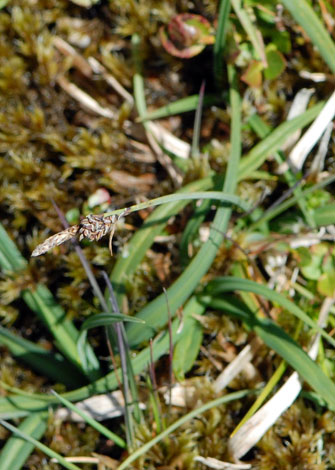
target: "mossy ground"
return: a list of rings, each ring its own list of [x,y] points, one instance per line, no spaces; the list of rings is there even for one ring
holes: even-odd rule
[[[0,208],[4,226],[27,260],[33,248],[50,234],[63,229],[54,207],[54,203],[65,213],[78,208],[81,215],[89,213],[89,198],[102,188],[110,193],[113,208],[123,207],[144,198],[149,199],[173,192],[175,183],[150,149],[134,109],[98,75],[85,76],[72,57],[62,54],[54,45],[55,36],[63,38],[85,59],[93,56],[132,94],[133,68],[130,35],[141,33],[143,70],[148,108],[156,108],[198,92],[202,79],[206,78],[208,92],[215,90],[211,72],[212,50],[208,47],[200,56],[185,61],[171,57],[162,47],[158,35],[159,27],[176,14],[191,10],[214,22],[218,2],[156,1],[152,0],[100,2],[87,9],[67,1],[53,0],[15,0],[0,12]],[[47,285],[70,317],[79,322],[99,309],[94,301],[86,274],[75,253],[67,246],[60,246],[42,259],[31,259],[25,272],[1,278],[1,324],[15,329],[24,337],[52,349],[52,343],[48,331],[31,315],[20,299],[21,290],[40,281]],[[333,413],[321,409],[310,402],[299,399],[264,438],[248,459],[260,470],[319,470],[335,466]],[[240,403],[211,410],[185,428],[178,431],[160,446],[155,446],[135,468],[193,469],[195,454],[223,459],[227,458],[226,440],[251,403]],[[296,91],[305,84],[297,72],[307,66],[315,72],[323,70],[323,63],[300,33],[299,28],[284,16],[283,20],[291,41],[291,52],[285,56],[290,63],[280,78],[255,89],[241,83],[244,122],[256,110],[273,127],[281,122]],[[203,321],[205,331],[203,350],[187,380],[198,388],[197,405],[215,397],[208,381],[220,372],[223,361],[229,362],[250,339],[239,322],[227,319],[213,312]],[[126,286],[129,294],[128,312],[133,313],[172,282],[180,273],[178,241],[187,221],[187,210],[168,224],[168,241],[156,244]],[[208,174],[210,168],[223,173],[229,154],[230,109],[225,106],[208,108],[204,112],[200,140],[208,158],[191,166],[183,177],[183,184]],[[51,414],[49,427],[43,441],[58,452],[68,455],[87,455],[95,451],[117,457],[116,450],[100,440],[98,434],[87,427],[53,422]],[[28,391],[45,392],[51,384],[47,380],[18,365],[3,348],[0,370],[2,381]],[[260,349],[254,378],[242,377],[232,383],[233,388],[257,387],[268,380],[276,364],[266,347]],[[60,84],[59,77],[66,77],[113,113],[114,119],[102,117],[89,111],[70,96]],[[101,282],[101,267],[109,273],[116,260],[109,255],[108,241],[83,245],[84,254],[91,263],[97,279]],[[274,194],[282,192],[279,181],[242,182],[238,190],[243,198],[257,201],[264,191]],[[193,113],[187,113],[163,122],[176,135],[190,142],[193,134]],[[144,211],[127,218],[127,227],[115,235],[115,252],[120,254],[131,234],[149,214]],[[209,275],[225,274],[241,255],[232,247],[221,249]],[[58,468],[56,464],[45,464],[38,450],[30,458],[25,468],[34,469]],[[138,440],[144,442],[152,437],[152,418],[148,412],[145,426],[138,428]],[[90,337],[100,356],[108,355],[103,335]],[[243,131],[245,151],[253,145],[255,137],[247,126]],[[278,321],[291,333],[297,326],[283,315]],[[328,96],[330,84],[318,87],[318,97]],[[176,409],[166,418],[172,421],[185,412]],[[328,171],[334,170],[334,158],[327,161]],[[102,203],[94,208],[97,213],[106,209]],[[1,441],[5,441],[8,434],[2,430]],[[303,59],[307,52],[310,59],[307,64]]]

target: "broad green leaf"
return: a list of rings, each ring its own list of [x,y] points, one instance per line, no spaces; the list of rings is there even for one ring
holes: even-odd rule
[[[261,87],[262,83],[262,71],[264,68],[264,66],[261,61],[251,60],[247,68],[241,77],[241,81],[242,79],[248,86],[252,87],[257,88]]]
[[[314,210],[313,215],[316,224],[319,228],[320,226],[333,225],[335,222],[335,203],[328,203],[328,204],[322,207],[317,208]]]
[[[326,272],[321,275],[318,280],[317,286],[318,290],[323,296],[334,298],[335,296],[335,272],[333,271],[331,272]]]
[[[275,46],[270,44],[266,49],[266,55],[268,66],[264,71],[265,79],[272,80],[280,76],[283,71],[284,71],[286,66],[286,62],[284,56],[277,50]]]

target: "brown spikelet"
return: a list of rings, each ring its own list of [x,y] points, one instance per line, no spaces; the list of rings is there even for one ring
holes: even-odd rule
[[[68,228],[50,237],[34,249],[31,255],[33,257],[39,256],[45,253],[54,247],[60,245],[74,237],[78,234],[79,236],[79,240],[86,238],[91,241],[97,241],[110,232],[109,248],[112,255],[112,239],[116,222],[123,216],[129,213],[129,209],[125,209],[119,216],[113,215],[109,216],[99,215],[93,215],[91,214],[81,220],[80,224]]]
[[[45,253],[54,247],[60,245],[65,242],[73,238],[77,233],[80,228],[80,225],[74,225],[50,237],[36,247],[33,251],[31,255],[33,257],[39,256]]]

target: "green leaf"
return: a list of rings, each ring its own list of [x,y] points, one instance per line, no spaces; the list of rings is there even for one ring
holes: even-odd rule
[[[282,0],[283,4],[300,26],[304,29],[314,45],[319,51],[322,57],[328,65],[333,74],[335,71],[335,45],[330,36],[310,4],[310,3],[305,0]]]
[[[286,121],[279,125],[274,131],[255,146],[246,156],[242,158],[239,168],[239,179],[241,180],[247,178],[250,173],[260,167],[271,153],[277,151],[286,140],[288,136],[312,122],[318,115],[323,107],[324,103],[319,103],[300,115],[288,121]]]
[[[41,397],[29,396],[10,395],[5,397],[0,397],[0,417],[7,419],[25,416],[31,411],[40,411],[45,410],[58,402],[55,397],[45,396]],[[119,385],[116,373],[112,371],[104,377],[90,384],[79,389],[68,392],[63,395],[68,401],[76,401],[83,400],[92,395],[92,390],[97,394],[104,393],[116,389]],[[169,333],[167,330],[163,335],[159,334],[153,342],[153,361],[157,361],[160,357],[169,351],[170,343],[170,338]],[[146,347],[135,356],[132,360],[133,369],[135,374],[139,374],[146,370],[151,362],[151,354],[150,347]],[[205,309],[194,296],[187,303],[183,310],[183,319],[185,323],[189,317],[195,313],[200,315]],[[172,321],[172,341],[175,345],[182,333],[180,330],[180,320],[177,318]],[[119,377],[121,372],[118,368],[117,373]],[[86,334],[85,330],[82,334]]]
[[[263,318],[256,317],[255,313],[248,310],[246,306],[239,307],[235,301],[231,307],[226,299],[218,298],[215,295],[202,298],[203,303],[212,308],[223,310],[240,318],[263,340],[266,345],[275,351],[289,364],[296,370],[299,374],[327,403],[330,409],[335,410],[335,386],[331,379],[326,376],[321,369],[306,353],[296,342],[271,320]]]
[[[110,313],[102,312],[104,313],[97,314],[89,318],[83,323],[81,327],[81,331],[97,327],[106,326],[125,321],[128,322],[141,323],[145,323],[144,321],[135,317],[130,317],[130,316],[117,313]]]
[[[147,113],[141,117],[140,121],[145,121],[166,118],[174,115],[196,110],[199,100],[199,95],[197,94],[176,101],[155,110]],[[204,97],[203,104],[206,108],[206,106],[218,105],[223,102],[225,98],[223,94],[209,94]]]
[[[325,206],[316,208],[313,213],[313,215],[315,222],[318,227],[322,226],[331,225],[335,224],[335,203],[328,203]]]
[[[318,291],[324,296],[334,298],[335,294],[335,272],[333,271],[331,272],[323,273],[319,278],[317,284]]]
[[[20,470],[34,449],[34,444],[26,441],[16,435],[12,435],[7,441],[0,453],[0,466],[1,470]],[[45,432],[47,427],[47,415],[44,411],[43,413],[32,413],[22,422],[18,428],[20,431],[29,435],[34,439],[39,440]]]
[[[231,5],[230,0],[220,0],[217,29],[215,39],[213,50],[214,59],[213,61],[214,75],[217,89],[221,91],[223,82],[224,68],[223,64],[224,58],[224,51],[228,26],[229,16]]]
[[[186,373],[192,368],[197,357],[202,343],[203,335],[203,328],[199,321],[192,317],[190,317],[184,322],[182,335],[175,345],[173,353],[173,369],[175,376],[178,381],[182,381]],[[198,315],[202,313],[204,309],[202,305],[199,304],[199,308],[200,312],[194,312]]]
[[[301,309],[294,303],[289,300],[283,295],[271,289],[266,286],[250,280],[234,277],[218,277],[209,283],[205,290],[212,296],[216,296],[221,293],[235,291],[245,291],[260,295],[273,302],[277,303],[290,312],[306,324],[322,335],[329,343],[335,346],[335,339],[330,336],[320,327]]]
[[[17,360],[19,360],[26,364],[39,373],[45,375],[54,381],[62,383],[71,388],[77,387],[84,383],[84,376],[80,374],[78,370],[68,362],[59,354],[54,354],[32,342],[22,338],[9,330],[0,326],[0,345],[5,346]]]
[[[264,66],[261,61],[251,60],[246,70],[241,77],[241,81],[242,80],[251,87],[255,87],[256,88],[261,86],[262,84],[262,71],[264,68]]]
[[[110,439],[114,442],[119,446],[126,449],[126,444],[124,440],[112,432],[107,428],[98,422],[80,408],[74,405],[69,401],[60,395],[53,391],[53,393],[60,402],[69,409],[74,412],[81,416],[86,423],[91,426],[95,429],[102,435],[108,439]]]
[[[122,298],[124,294],[124,282],[134,273],[144,257],[147,251],[153,243],[156,236],[162,232],[168,221],[171,216],[176,214],[186,206],[188,201],[184,200],[180,200],[159,207],[149,216],[141,227],[133,236],[123,252],[122,256],[118,258],[111,275],[111,279],[113,283],[116,292],[119,305],[122,305]],[[177,194],[209,189],[219,182],[217,178],[212,177],[207,178],[190,183],[178,191]]]
[[[27,289],[23,290],[21,295],[26,304],[31,308],[47,326],[55,338],[57,346],[62,353],[82,372],[84,372],[80,362],[76,347],[76,341],[79,333],[71,321],[67,317],[61,306],[57,304],[50,291],[43,284],[38,284],[35,289]],[[28,263],[22,256],[15,245],[1,224],[0,225],[0,265],[5,271],[16,272],[26,268]],[[94,380],[99,375],[99,363],[89,345],[87,345],[87,354],[91,359],[91,379]]]
[[[284,71],[286,66],[286,62],[284,56],[276,48],[272,43],[266,49],[266,55],[268,66],[264,71],[265,79],[272,80],[280,76],[283,71]]]
[[[262,61],[265,66],[266,61],[263,40],[259,29],[254,25],[252,20],[249,14],[250,9],[243,8],[241,0],[231,0],[232,6],[237,16],[248,36],[255,50],[256,54],[256,58]]]
[[[35,291],[26,290],[22,292],[22,297],[28,305],[48,327],[55,338],[58,349],[74,364],[83,371],[83,366],[78,355],[76,343],[79,333],[71,321],[67,319],[66,315],[62,307],[58,305],[49,290],[44,285],[38,284]],[[86,345],[86,354],[91,357],[91,363],[89,368],[84,371],[93,381],[99,374],[99,363],[88,343]]]
[[[231,208],[219,207],[215,216],[209,238],[188,266],[173,285],[168,289],[167,294],[170,310],[173,316],[177,310],[190,296],[210,267],[222,242],[224,234],[227,229],[231,214]],[[232,109],[231,142],[231,155],[228,161],[228,165],[223,188],[223,193],[233,195],[236,189],[238,166],[240,158],[241,148],[241,105],[237,81],[236,73],[232,66],[229,69],[229,77],[231,85],[230,90],[230,101]],[[129,325],[127,328],[127,335],[130,346],[135,346],[151,337],[154,331],[164,326],[167,322],[168,317],[167,312],[166,299],[165,295],[160,295],[141,310],[136,316],[146,321],[146,326],[139,328],[138,325]]]
[[[14,271],[16,272],[26,268],[27,264],[26,260],[22,256],[15,244],[8,235],[2,224],[0,222],[0,254],[1,252],[0,261],[0,265],[4,270],[9,271]]]
[[[29,443],[34,447],[36,447],[50,457],[56,459],[61,465],[69,470],[80,470],[79,467],[69,462],[63,457],[40,442],[31,435],[25,430],[20,429],[13,426],[9,423],[0,419],[0,424],[11,431],[16,437],[20,438],[21,441],[24,440]]]

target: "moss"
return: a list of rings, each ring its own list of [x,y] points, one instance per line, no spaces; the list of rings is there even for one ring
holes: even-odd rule
[[[137,123],[135,111],[97,74],[85,75],[72,58],[61,53],[54,45],[55,36],[63,38],[86,60],[94,56],[120,83],[131,91],[134,68],[131,56],[130,35],[140,32],[142,37],[146,99],[149,107],[163,106],[177,99],[198,92],[198,83],[209,63],[212,68],[212,51],[208,50],[198,59],[186,63],[169,56],[163,50],[157,35],[160,26],[168,23],[175,14],[189,11],[205,15],[215,24],[218,1],[208,0],[203,2],[147,0],[118,0],[99,2],[88,10],[64,0],[13,0],[0,13],[0,207],[2,222],[23,254],[28,258],[33,248],[49,235],[63,229],[53,205],[53,200],[64,213],[72,209],[87,214],[89,197],[102,187],[109,191],[113,206],[120,207],[133,203],[138,198],[149,198],[172,192],[175,187],[164,169],[153,157],[138,159],[134,149],[140,143],[144,157],[149,152],[142,127]],[[70,244],[55,249],[43,259],[30,259],[28,268],[20,273],[4,275],[0,281],[2,324],[14,325],[33,340],[48,342],[48,333],[22,309],[18,299],[22,290],[41,282],[47,284],[70,316],[79,322],[99,309],[84,271]],[[316,469],[335,466],[335,453],[333,413],[313,409],[300,399],[267,435],[251,457],[259,468]],[[178,469],[195,469],[194,454],[225,459],[227,438],[249,403],[245,401],[209,411],[177,431],[167,440],[153,448],[148,455],[137,463],[138,468],[170,467]],[[243,100],[243,151],[247,152],[258,140],[246,122],[256,112],[274,128],[282,120],[295,90],[303,86],[296,72],[302,69],[324,70],[324,64],[303,37],[300,29],[284,17],[294,48],[289,67],[279,79],[259,89],[251,89],[241,84]],[[241,323],[214,312],[208,312],[203,320],[204,334],[203,351],[199,356],[192,373],[201,377],[185,382],[196,386],[196,400],[188,406],[193,407],[214,398],[211,382],[250,339]],[[129,301],[122,312],[136,312],[183,271],[177,256],[179,238],[188,220],[188,210],[185,215],[168,226],[171,235],[168,247],[156,244],[126,284]],[[230,109],[219,105],[204,112],[200,145],[209,155],[190,164],[183,184],[207,176],[211,170],[224,173],[230,154]],[[99,447],[98,436],[91,430],[71,424],[55,423],[51,416],[45,443],[64,454],[87,454]],[[45,387],[45,380],[20,367],[5,352],[0,367],[3,380],[24,390],[39,391]],[[237,377],[231,387],[254,387],[271,376],[277,359],[264,347],[259,350],[254,363],[257,373],[252,377]],[[58,78],[64,76],[114,113],[116,119],[107,119],[88,111],[62,88]],[[236,245],[227,240],[222,246],[206,279],[229,272],[233,263],[249,263]],[[97,244],[82,245],[100,285],[102,269],[110,272],[115,262],[110,256],[106,239]],[[264,191],[281,190],[278,178],[269,182],[242,182],[238,190],[240,197],[258,204]],[[193,117],[190,113],[164,122],[177,135],[191,142]],[[248,39],[233,15],[227,46],[234,42],[235,50]],[[261,271],[264,261],[249,239],[238,233],[238,241]],[[138,443],[147,442],[155,432],[149,411],[146,416],[147,422],[136,429]],[[270,313],[290,334],[296,329],[296,321],[274,308]],[[55,468],[56,464],[45,464],[41,453],[35,452],[26,468]],[[167,425],[184,414],[186,410],[170,409],[162,405]],[[119,250],[126,250],[127,233],[116,233],[115,242]],[[170,263],[164,276],[159,276],[152,260]],[[298,300],[313,317],[318,309],[319,298],[313,304]],[[332,377],[334,353],[325,345],[325,356]],[[143,222],[140,218],[130,216],[126,221],[136,228]],[[318,96],[327,96],[330,84],[318,88]],[[307,345],[309,335],[303,331],[299,340]],[[324,460],[318,447],[323,439]],[[294,262],[288,262],[287,269],[292,272]],[[207,91],[213,91],[210,77]],[[326,170],[334,167],[333,158]],[[265,165],[272,171],[272,162]]]
[[[318,412],[309,405],[305,404],[303,400],[299,398],[278,421],[270,431],[265,436],[257,446],[258,450],[255,462],[256,466],[259,470],[267,470],[271,469],[275,470],[284,468],[290,470],[322,470],[331,467],[334,463],[334,452],[333,433],[334,413],[327,412],[319,419]]]

